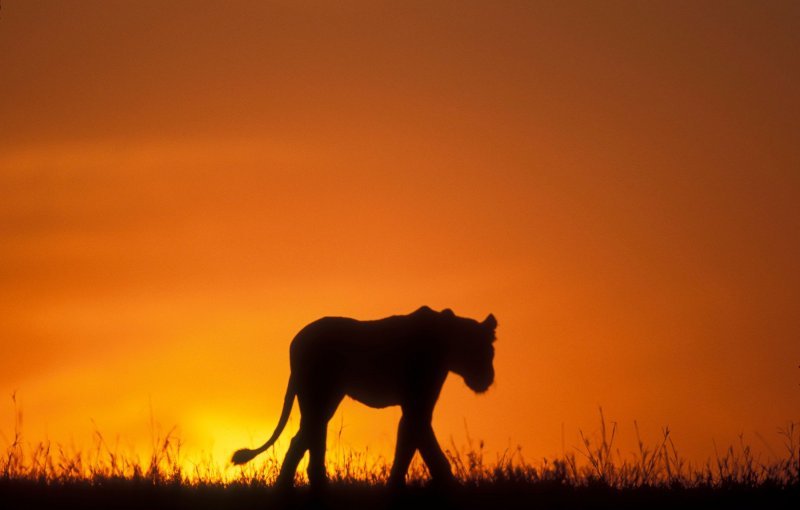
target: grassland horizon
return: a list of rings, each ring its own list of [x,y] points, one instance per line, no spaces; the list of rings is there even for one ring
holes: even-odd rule
[[[765,460],[762,454],[755,453],[742,434],[737,444],[720,448],[715,444],[715,457],[701,462],[684,459],[673,439],[669,427],[663,427],[659,438],[642,438],[635,420],[637,451],[625,453],[618,446],[617,422],[607,420],[602,407],[599,407],[599,427],[593,435],[579,429],[580,444],[572,446],[559,457],[529,461],[519,446],[499,452],[491,461],[482,439],[473,439],[467,434],[466,444],[458,446],[451,437],[445,451],[458,481],[467,486],[512,482],[538,483],[545,482],[577,487],[599,484],[613,488],[660,487],[724,487],[738,485],[750,487],[771,486],[790,488],[800,486],[800,423],[790,422],[776,429],[784,449]],[[94,445],[83,450],[46,440],[29,440],[23,432],[22,409],[15,407],[12,437],[1,436],[4,442],[0,464],[0,478],[5,482],[26,480],[49,484],[71,482],[92,483],[111,480],[139,480],[156,484],[273,485],[280,466],[280,458],[273,447],[261,460],[240,466],[228,466],[222,471],[209,453],[204,460],[187,460],[177,426],[164,430],[155,420],[151,421],[152,449],[145,455],[121,451],[118,439],[110,443],[99,429],[94,429]],[[392,461],[381,455],[371,457],[368,452],[339,447],[328,453],[328,472],[332,482],[379,485],[386,482]],[[416,454],[408,476],[411,485],[424,485],[430,474]],[[302,485],[308,483],[302,466],[296,480]]]
[[[331,453],[328,468],[330,482],[323,494],[311,491],[303,468],[296,474],[297,489],[287,492],[274,487],[281,461],[273,448],[262,460],[220,471],[211,456],[200,462],[187,463],[176,427],[163,432],[156,422],[152,422],[153,449],[144,457],[123,454],[96,429],[92,448],[76,451],[49,441],[30,442],[24,437],[21,409],[15,409],[14,431],[0,457],[0,499],[6,508],[182,508],[253,507],[272,506],[347,508],[365,504],[373,508],[411,508],[424,505],[446,508],[527,507],[534,503],[542,507],[619,508],[645,506],[649,508],[754,506],[788,509],[800,501],[800,424],[791,422],[778,430],[783,442],[782,456],[763,461],[741,436],[738,444],[717,450],[716,457],[697,464],[682,458],[667,426],[655,440],[642,438],[634,421],[638,451],[625,455],[618,446],[617,423],[607,420],[601,407],[599,411],[599,429],[592,435],[579,430],[581,443],[559,457],[528,461],[520,448],[508,449],[491,460],[482,440],[468,439],[460,448],[452,440],[445,450],[459,484],[444,493],[431,483],[425,464],[416,456],[408,473],[408,487],[400,493],[385,487],[392,466],[385,457],[370,458],[367,452],[342,450]]]

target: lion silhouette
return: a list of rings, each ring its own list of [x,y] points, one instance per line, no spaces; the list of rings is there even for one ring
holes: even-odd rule
[[[453,372],[461,376],[468,387],[477,393],[484,393],[494,381],[493,361],[496,320],[492,313],[482,322],[457,316],[449,309],[438,312],[424,306],[410,314],[392,316],[378,320],[364,321],[341,317],[326,317],[308,324],[295,336],[290,347],[290,375],[280,419],[271,437],[257,449],[240,449],[231,456],[234,464],[246,463],[273,445],[285,427],[296,395],[301,414],[299,431],[293,438],[280,470],[276,485],[292,486],[298,464],[305,452],[309,450],[308,477],[312,487],[326,483],[325,457],[327,424],[345,395],[376,409],[399,404],[402,411],[398,429],[395,455],[389,478],[390,486],[403,486],[409,465],[416,450],[420,451],[435,483],[451,484],[454,480],[449,463],[436,438],[431,423],[434,407],[448,373]]]

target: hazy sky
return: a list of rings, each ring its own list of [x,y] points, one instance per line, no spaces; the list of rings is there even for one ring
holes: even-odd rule
[[[288,372],[288,343],[302,325],[327,314],[369,319],[410,312],[424,304],[480,319],[492,311],[499,320],[495,388],[482,397],[473,396],[456,376],[447,381],[434,424],[443,443],[483,437],[490,452],[520,445],[529,460],[577,447],[577,429],[596,430],[598,404],[630,440],[636,418],[646,439],[657,440],[661,426],[670,425],[676,444],[690,457],[700,460],[741,433],[766,454],[778,450],[776,428],[800,417],[800,200],[800,4],[796,2],[439,2],[89,1],[4,0],[0,12],[0,391],[0,441],[13,430],[11,392],[23,403],[26,437],[79,442],[96,427],[136,448],[149,444],[150,409],[163,426],[179,425],[188,455],[207,450],[223,461],[232,449],[263,442],[277,421]],[[391,452],[398,410],[373,411],[348,401],[333,421],[345,446]]]

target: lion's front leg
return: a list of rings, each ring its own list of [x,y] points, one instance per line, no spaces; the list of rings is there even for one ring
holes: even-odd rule
[[[392,467],[389,480],[389,485],[393,487],[401,487],[405,485],[405,477],[416,448],[415,434],[412,425],[411,420],[404,414],[399,423],[394,461]]]
[[[428,423],[421,427],[418,439],[418,447],[423,459],[428,467],[434,482],[441,485],[446,486],[452,485],[455,481],[449,461],[440,446],[436,438],[431,424]]]
[[[403,486],[405,482],[405,477],[415,451],[419,449],[423,459],[428,467],[434,482],[444,485],[451,485],[454,481],[450,465],[436,438],[431,425],[432,412],[415,413],[404,410],[398,429],[398,435],[394,461],[390,475],[389,484],[394,487]]]

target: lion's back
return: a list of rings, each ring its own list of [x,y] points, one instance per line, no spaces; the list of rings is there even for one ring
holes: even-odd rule
[[[358,332],[359,320],[341,317],[324,317],[306,325],[294,338],[290,346],[290,358],[292,369],[300,369],[309,365],[315,365],[323,361],[333,361],[331,356],[340,357],[342,349],[350,338]]]
[[[291,344],[290,353],[292,373],[301,380],[303,386],[335,388],[341,392],[374,407],[398,404],[417,382],[422,365],[437,372],[446,371],[443,367],[432,366],[433,343],[427,337],[424,326],[418,318],[411,316],[395,316],[373,321],[362,321],[340,317],[326,317],[310,323],[299,332]]]

